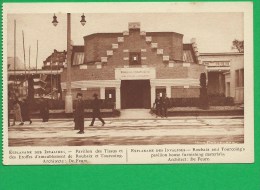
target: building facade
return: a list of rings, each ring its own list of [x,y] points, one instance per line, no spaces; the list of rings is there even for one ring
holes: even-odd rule
[[[178,98],[193,97],[199,97],[200,89],[200,74],[206,71],[205,65],[199,64],[198,57],[198,52],[195,40],[193,39],[190,44],[183,44],[183,35],[175,32],[145,32],[140,30],[140,23],[129,23],[129,30],[121,33],[100,33],[89,35],[84,37],[84,46],[73,46],[71,74],[73,99],[77,92],[82,92],[85,99],[92,98],[94,93],[98,94],[101,99],[109,99],[114,101],[117,109],[138,108],[150,108],[155,100],[156,94],[162,95],[162,93],[166,93],[168,97]],[[67,70],[65,66],[61,75],[61,87],[66,94],[66,74]]]
[[[235,103],[242,104],[244,101],[244,53],[231,52],[233,53],[201,53],[199,59],[201,60],[202,64],[206,66],[208,82],[208,95],[216,95],[228,97],[232,97]]]

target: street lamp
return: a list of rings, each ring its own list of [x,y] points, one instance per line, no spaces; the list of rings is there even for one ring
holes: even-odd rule
[[[58,17],[54,14],[52,23],[54,23],[52,24],[56,27],[58,23],[57,18]]]
[[[67,13],[67,76],[66,87],[67,89],[65,99],[65,113],[72,113],[73,111],[73,102],[71,90],[71,53],[72,55],[71,48],[71,14],[69,13]],[[58,23],[57,18],[54,13],[52,24],[53,23],[54,26],[57,26]],[[86,22],[84,14],[80,17],[82,18],[80,22],[84,26]]]
[[[80,22],[82,25],[83,27],[86,23],[85,17],[83,12],[83,15],[81,17],[81,21]]]

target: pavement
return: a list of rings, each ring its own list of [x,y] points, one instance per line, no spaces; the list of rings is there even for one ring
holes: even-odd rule
[[[90,119],[85,120],[85,134],[79,134],[74,130],[74,122],[69,119],[60,119],[52,120],[47,123],[43,123],[39,120],[34,120],[31,125],[27,124],[20,126],[12,126],[8,128],[9,132],[9,146],[78,146],[85,145],[89,146],[96,145],[144,145],[167,144],[197,144],[234,143],[244,143],[244,118],[240,116],[236,117],[226,117],[222,116],[216,117],[210,116],[212,117],[184,117],[154,118],[156,117],[142,119],[134,118],[112,118],[106,119],[106,126],[101,126],[101,121],[97,121],[93,127],[89,127]]]

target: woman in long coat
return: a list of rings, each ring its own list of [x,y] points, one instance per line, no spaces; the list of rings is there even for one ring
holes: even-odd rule
[[[24,124],[22,118],[21,113],[21,109],[18,101],[15,101],[13,107],[13,124],[14,126],[16,121],[20,121],[20,124],[18,125],[22,125]]]

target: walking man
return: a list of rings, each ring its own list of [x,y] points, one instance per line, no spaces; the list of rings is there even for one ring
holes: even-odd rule
[[[105,124],[104,120],[101,118],[100,108],[101,104],[100,106],[100,99],[99,101],[98,96],[99,95],[95,94],[93,95],[94,99],[92,103],[92,110],[93,108],[92,117],[92,121],[90,125],[88,126],[93,126],[96,118],[97,118],[102,122],[102,126],[106,125]]]
[[[74,130],[79,130],[78,134],[84,134],[84,103],[82,99],[83,96],[82,93],[77,93],[76,99],[77,97],[75,108],[74,115],[74,119],[75,125]]]

